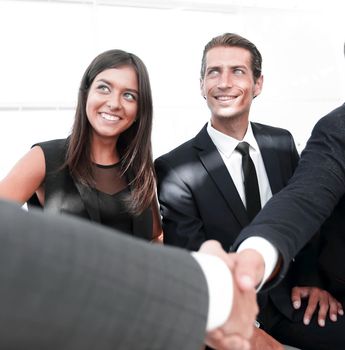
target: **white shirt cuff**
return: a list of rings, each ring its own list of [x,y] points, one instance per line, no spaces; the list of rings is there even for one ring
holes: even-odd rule
[[[225,263],[219,257],[197,252],[191,252],[192,256],[196,259],[204,273],[207,283],[209,295],[209,304],[206,331],[210,331],[224,324],[229,317],[232,308],[233,296],[233,281],[231,272]]]
[[[257,291],[261,289],[262,286],[267,280],[274,270],[276,266],[278,259],[278,251],[269,241],[262,237],[254,236],[255,237],[250,237],[244,240],[240,245],[237,250],[237,253],[245,249],[253,249],[260,253],[264,260],[265,265],[265,269],[263,278],[261,282],[257,288]]]

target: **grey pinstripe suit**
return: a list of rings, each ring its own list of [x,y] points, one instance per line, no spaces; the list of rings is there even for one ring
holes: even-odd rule
[[[140,349],[200,349],[204,337],[208,305],[207,285],[200,267],[188,252],[149,244],[73,217],[54,216],[36,211],[26,212],[17,205],[0,201],[0,349],[34,350],[45,349],[81,350]]]

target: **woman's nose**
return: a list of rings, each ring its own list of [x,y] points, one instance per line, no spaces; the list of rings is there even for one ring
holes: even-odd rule
[[[115,110],[121,108],[121,100],[119,95],[117,94],[112,94],[109,98],[107,102],[107,105],[110,110]]]

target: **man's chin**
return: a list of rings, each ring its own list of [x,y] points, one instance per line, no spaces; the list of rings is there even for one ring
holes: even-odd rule
[[[227,111],[229,112],[220,113],[216,116],[220,119],[232,119],[236,118],[240,116],[240,114],[236,113],[233,112],[235,111]]]

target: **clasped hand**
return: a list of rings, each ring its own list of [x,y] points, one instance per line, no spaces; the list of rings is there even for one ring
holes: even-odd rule
[[[221,326],[207,333],[206,338],[206,344],[214,348],[221,350],[246,350],[250,349],[250,339],[254,330],[254,324],[258,311],[258,306],[256,300],[256,295],[255,286],[259,283],[263,273],[264,264],[260,255],[254,251],[250,250],[245,250],[240,253],[226,253],[217,241],[207,241],[201,247],[199,251],[207,254],[214,255],[222,259],[229,268],[233,276],[233,300],[231,312],[226,322]],[[252,274],[247,272],[252,270]]]

